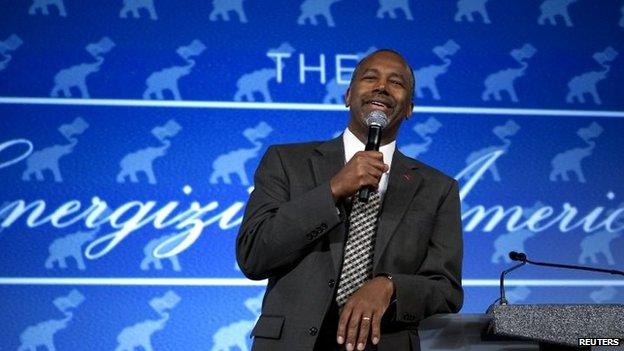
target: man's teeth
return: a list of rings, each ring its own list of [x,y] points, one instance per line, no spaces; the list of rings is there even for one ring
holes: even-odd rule
[[[372,101],[371,104],[383,107],[387,107],[386,105],[380,102],[376,101]]]

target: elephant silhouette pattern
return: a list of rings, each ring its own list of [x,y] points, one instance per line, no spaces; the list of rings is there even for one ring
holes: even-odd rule
[[[399,10],[405,15],[406,20],[414,21],[414,19],[410,9],[408,0],[379,0],[379,8],[376,15],[377,18],[385,18],[387,14],[391,19],[397,18],[396,11]]]
[[[49,351],[56,350],[54,343],[54,337],[61,331],[68,328],[69,324],[73,319],[74,315],[71,310],[77,308],[84,302],[85,298],[80,292],[74,289],[66,296],[62,296],[55,299],[53,303],[65,316],[60,319],[52,319],[27,327],[20,335],[20,345],[17,351],[36,351],[42,347]]]
[[[163,266],[162,261],[167,260],[169,261],[174,271],[178,272],[182,270],[177,255],[166,257],[168,258],[159,258],[155,257],[154,252],[156,247],[168,239],[172,237],[172,235],[167,235],[162,237],[150,240],[147,244],[143,249],[144,257],[140,264],[141,270],[146,271],[153,265],[156,270],[162,270]]]
[[[501,263],[501,257],[504,263],[508,264],[508,263],[512,262],[508,255],[510,251],[525,252],[525,242],[529,239],[535,236],[535,233],[527,229],[522,229],[499,235],[494,241],[494,252],[491,258],[491,262],[495,264]],[[523,209],[522,216],[527,221],[536,211],[544,206],[541,202],[537,201],[532,207]]]
[[[220,16],[224,21],[230,21],[229,12],[233,12],[237,14],[240,22],[243,23],[247,23],[248,21],[244,9],[243,4],[243,0],[213,0],[213,9],[209,16],[209,21],[217,21]]]
[[[154,298],[150,301],[150,305],[157,313],[159,317],[156,319],[147,319],[125,328],[118,334],[117,339],[118,345],[115,350],[118,351],[133,351],[141,348],[146,351],[151,351],[154,349],[152,343],[152,336],[157,332],[165,328],[170,317],[169,310],[173,309],[182,300],[174,291],[169,291],[161,297]]]
[[[64,5],[63,0],[34,0],[28,11],[29,15],[36,15],[39,11],[45,16],[49,15],[49,11],[48,7],[52,6],[56,8],[58,12],[60,17],[66,17],[67,13]]]
[[[483,23],[487,24],[491,23],[486,7],[486,3],[490,0],[458,0],[457,5],[457,11],[454,18],[455,22],[461,22],[465,18],[469,22],[474,22],[474,14],[478,14],[481,16]]]
[[[134,18],[140,18],[140,10],[143,9],[147,11],[151,20],[156,20],[158,19],[153,0],[124,0],[122,9],[120,11],[119,18],[127,18],[130,12]]]
[[[580,245],[581,252],[578,261],[581,264],[586,264],[588,260],[591,264],[598,264],[600,255],[606,259],[606,263],[612,266],[616,264],[611,248],[611,243],[624,235],[624,228],[617,231],[610,231],[606,229],[587,236],[581,240]],[[624,220],[620,215],[620,219],[616,221],[615,225],[621,228],[624,226]],[[618,209],[624,208],[624,203],[619,205]],[[609,211],[607,215],[611,215],[614,211]]]
[[[611,47],[607,47],[604,51],[595,53],[593,56],[594,59],[603,69],[583,73],[572,78],[568,83],[568,92],[566,96],[566,102],[570,104],[576,102],[585,103],[585,95],[588,94],[593,98],[593,102],[598,105],[602,104],[597,88],[598,83],[606,79],[607,78],[611,67],[608,63],[614,60],[618,56],[618,52]]]
[[[585,183],[586,179],[582,169],[582,161],[586,158],[592,155],[596,144],[592,139],[597,138],[602,133],[603,129],[600,125],[593,121],[588,127],[579,129],[577,133],[588,146],[573,148],[565,151],[554,156],[551,162],[552,169],[549,177],[550,181],[554,182],[560,179],[566,182],[570,180],[568,173],[571,172],[576,175],[577,179],[580,183]]]
[[[228,351],[237,348],[241,351],[245,351],[249,350],[248,345],[249,336],[254,326],[256,321],[260,314],[264,292],[262,291],[257,296],[247,299],[244,303],[245,307],[253,314],[254,319],[238,321],[218,329],[213,336],[213,346],[211,351]]]
[[[318,25],[317,16],[320,16],[324,18],[326,22],[328,27],[335,27],[335,23],[331,11],[331,6],[342,0],[304,0],[300,7],[300,15],[297,21],[298,25],[305,25],[308,21],[314,26]]]
[[[511,144],[511,140],[508,138],[514,135],[520,130],[520,126],[513,120],[508,120],[505,124],[494,127],[492,131],[495,136],[503,142],[501,145],[492,145],[470,153],[466,160],[466,165],[469,165],[484,156],[497,151],[507,151]],[[501,180],[498,169],[495,163],[490,166],[488,170],[495,182],[500,182]],[[475,172],[467,172],[465,176],[466,178],[470,178]]]
[[[221,181],[226,184],[231,184],[232,182],[230,175],[237,175],[242,185],[249,185],[250,183],[246,172],[245,165],[249,160],[257,157],[262,147],[262,143],[259,140],[266,138],[274,129],[265,122],[261,121],[257,126],[243,130],[243,136],[254,145],[249,148],[241,148],[219,156],[215,160],[212,164],[213,170],[210,177],[210,184],[216,184]]]
[[[60,170],[60,159],[72,153],[79,140],[73,137],[81,134],[90,126],[83,118],[78,117],[71,123],[60,126],[58,130],[68,140],[68,144],[59,144],[35,151],[26,159],[26,169],[22,174],[22,181],[30,181],[33,174],[35,175],[35,179],[39,181],[44,181],[44,171],[48,170],[52,173],[55,182],[62,182],[63,180]]]
[[[447,73],[449,67],[451,63],[450,57],[456,54],[460,47],[455,41],[449,40],[444,45],[435,47],[433,50],[434,54],[444,63],[440,64],[434,64],[417,69],[414,73],[418,83],[416,86],[416,94],[417,98],[424,98],[424,92],[426,88],[431,94],[433,99],[438,100],[441,98],[438,90],[436,81],[439,76]]]
[[[255,101],[254,94],[259,93],[265,102],[273,102],[269,90],[269,82],[277,78],[277,70],[273,68],[264,68],[242,75],[236,82],[237,90],[234,96],[234,101],[241,101],[245,100],[250,101]],[[287,42],[283,42],[278,48],[270,49],[267,54],[278,52],[291,54],[296,50]],[[284,63],[281,68],[285,67]],[[275,62],[274,58],[271,59]]]
[[[518,98],[514,86],[516,80],[526,74],[526,70],[528,67],[526,60],[532,58],[537,51],[531,44],[525,44],[522,48],[518,49],[512,50],[510,54],[520,65],[520,67],[514,67],[505,69],[491,74],[487,76],[484,82],[485,89],[482,93],[482,101],[489,101],[492,96],[497,101],[502,101],[501,93],[506,92],[509,96],[512,102],[518,102]]]
[[[8,52],[16,51],[23,43],[21,38],[15,34],[11,34],[8,38],[3,41],[0,41],[0,71],[4,70],[12,59],[12,57]]]
[[[79,270],[85,270],[86,268],[83,256],[82,246],[94,240],[99,231],[99,227],[87,232],[80,231],[54,240],[48,248],[49,254],[45,262],[45,269],[54,269],[54,262],[58,263],[59,268],[63,269],[67,268],[66,258],[73,258],[76,263]]]
[[[51,91],[51,97],[59,97],[61,92],[66,97],[72,97],[72,89],[77,88],[80,92],[82,98],[90,98],[86,82],[87,78],[94,73],[99,71],[104,61],[103,54],[107,53],[115,47],[115,43],[107,37],[103,37],[99,42],[87,45],[86,49],[94,58],[96,62],[83,63],[60,70],[54,77],[54,85]]]
[[[531,290],[528,288],[524,286],[518,286],[513,289],[507,290],[506,293],[506,299],[507,299],[509,303],[518,303],[522,302],[526,300],[530,294]]]
[[[434,134],[440,129],[442,125],[437,119],[433,117],[429,117],[425,122],[417,124],[413,127],[413,131],[424,141],[420,143],[413,143],[400,147],[400,151],[409,157],[416,158],[427,151],[429,147],[433,140],[429,135]]]
[[[334,77],[326,83],[325,90],[326,88],[326,93],[323,99],[323,104],[344,104],[344,95],[346,91],[348,84],[340,84],[336,78]],[[375,47],[371,47],[364,52],[356,53],[357,59],[358,61],[367,56],[373,52],[378,49]],[[350,77],[343,73],[342,72],[343,76],[341,76],[342,81],[349,81]]]
[[[120,163],[120,171],[115,179],[119,183],[125,183],[127,178],[135,184],[139,181],[138,174],[142,173],[146,176],[149,184],[156,184],[157,182],[153,169],[154,161],[165,156],[171,145],[169,138],[171,138],[178,134],[182,128],[175,120],[169,120],[165,125],[156,127],[152,129],[152,134],[161,142],[161,146],[149,147],[130,153],[123,157]]]
[[[196,39],[191,42],[188,46],[179,47],[176,52],[185,62],[186,64],[169,67],[153,73],[146,79],[146,89],[143,94],[143,99],[150,99],[154,98],[160,100],[164,99],[164,93],[168,91],[176,101],[182,99],[179,89],[178,83],[181,78],[190,74],[196,63],[192,58],[200,55],[206,50],[206,46],[200,41]]]
[[[614,287],[610,286],[605,286],[597,290],[593,290],[589,295],[591,300],[595,303],[600,304],[607,303],[614,300],[617,295],[617,291]]]
[[[562,17],[567,27],[572,27],[573,25],[569,15],[568,9],[571,4],[576,2],[579,0],[544,0],[540,6],[540,15],[538,18],[538,24],[543,25],[547,22],[552,25],[557,25],[557,17]]]

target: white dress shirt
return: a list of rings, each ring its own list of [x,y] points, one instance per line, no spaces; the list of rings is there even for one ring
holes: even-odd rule
[[[345,163],[349,161],[353,157],[356,152],[365,150],[365,144],[360,141],[347,127],[343,135],[343,139],[345,154]],[[392,159],[396,144],[396,139],[390,143],[382,146],[381,146],[379,150],[383,155],[383,162],[391,168]],[[383,173],[379,184],[378,191],[382,199],[384,196],[387,189],[388,183],[389,169],[388,172]]]

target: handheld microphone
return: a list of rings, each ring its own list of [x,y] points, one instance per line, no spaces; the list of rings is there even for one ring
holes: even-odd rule
[[[367,143],[365,147],[365,151],[372,151],[370,150],[378,151],[381,143],[382,131],[389,123],[389,119],[383,111],[378,110],[374,110],[369,112],[366,118],[366,123],[369,128]],[[359,201],[364,202],[368,202],[373,187],[367,186],[362,188],[359,190],[358,197]]]

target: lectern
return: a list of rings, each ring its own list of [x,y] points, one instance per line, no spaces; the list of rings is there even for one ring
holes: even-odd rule
[[[540,349],[555,349],[560,350],[564,347],[579,347],[579,339],[586,339],[591,338],[598,339],[615,338],[624,339],[624,305],[618,304],[513,304],[509,305],[493,305],[487,313],[491,317],[488,329],[488,334],[496,336],[518,339],[536,341],[540,343]]]

